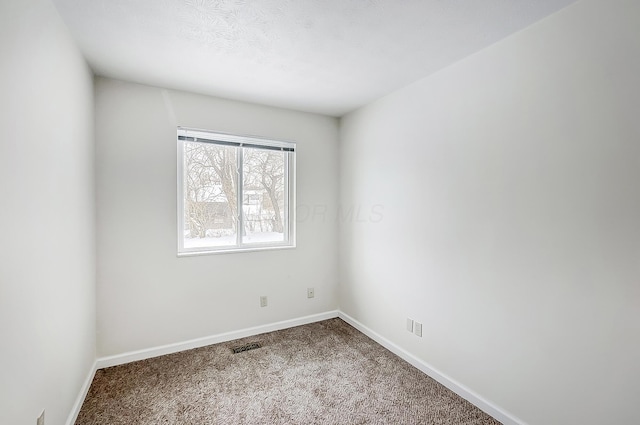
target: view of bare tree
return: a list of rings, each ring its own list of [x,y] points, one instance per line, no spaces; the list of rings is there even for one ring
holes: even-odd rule
[[[203,238],[235,235],[241,229],[243,236],[259,233],[284,233],[285,185],[285,169],[286,153],[278,151],[250,148],[242,148],[195,142],[184,142],[184,184],[185,202],[184,206],[186,238]],[[241,153],[243,166],[242,185],[243,197],[242,208],[243,228],[238,230],[238,157]]]
[[[256,218],[261,221],[268,221],[272,231],[280,233],[284,232],[283,225],[282,211],[284,207],[284,152],[266,150],[246,149],[244,153],[244,180],[245,190],[252,190],[262,192],[262,204],[261,212],[266,211]]]
[[[207,230],[213,228],[215,224],[223,225],[227,224],[235,233],[237,224],[233,217],[237,217],[237,196],[236,191],[238,175],[237,170],[236,148],[199,143],[184,143],[185,159],[185,221],[188,225],[190,237],[197,237],[202,238],[207,236]]]

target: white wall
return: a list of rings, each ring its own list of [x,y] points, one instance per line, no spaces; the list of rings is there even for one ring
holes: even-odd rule
[[[0,424],[35,424],[37,416],[46,408],[46,424],[64,424],[95,359],[95,258],[93,168],[93,77],[50,2],[43,0],[3,0],[0,4],[0,129],[0,308]]]
[[[163,345],[332,310],[336,308],[337,260],[337,223],[328,213],[337,209],[337,119],[255,105],[99,78],[96,83],[96,106],[98,281],[98,355],[105,356]],[[297,226],[297,248],[276,251],[223,254],[176,258],[176,129],[178,125],[246,135],[255,135],[297,142],[297,202],[300,208]],[[259,308],[260,295],[268,295],[269,307]],[[315,299],[306,299],[306,287],[315,287]],[[316,207],[315,217],[307,212]],[[318,214],[326,208],[326,217]]]
[[[528,424],[640,424],[637,398],[640,393],[640,36],[640,2],[633,0],[600,1],[584,0],[475,55],[346,116],[341,122],[340,173],[342,205],[384,205],[383,220],[343,220],[340,227],[340,306],[343,311]],[[404,331],[406,316],[424,323],[423,339]]]

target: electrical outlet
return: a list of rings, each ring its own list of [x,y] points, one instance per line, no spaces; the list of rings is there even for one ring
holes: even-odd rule
[[[310,298],[314,298],[314,288],[307,288],[307,297]]]
[[[406,323],[406,327],[407,331],[412,332],[413,332],[414,323],[413,319],[407,318]]]
[[[414,332],[416,336],[422,337],[422,323],[416,322],[415,321],[414,328]]]
[[[266,307],[267,305],[267,296],[261,296],[260,299],[260,306],[262,307]]]
[[[45,423],[45,411],[43,410],[41,414],[37,419],[37,425],[44,425]]]

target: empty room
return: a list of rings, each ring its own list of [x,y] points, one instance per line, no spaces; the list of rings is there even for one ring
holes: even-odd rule
[[[640,0],[0,0],[0,218],[0,425],[301,424],[457,424],[556,425],[640,424],[637,402],[640,387]]]

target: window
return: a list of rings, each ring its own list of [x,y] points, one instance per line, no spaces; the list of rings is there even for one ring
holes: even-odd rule
[[[178,132],[178,255],[291,247],[295,246],[294,217],[295,155],[295,143],[216,133],[179,127]]]

